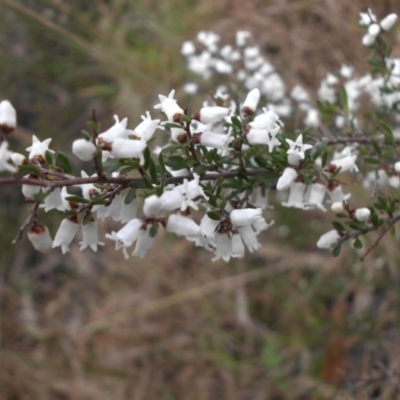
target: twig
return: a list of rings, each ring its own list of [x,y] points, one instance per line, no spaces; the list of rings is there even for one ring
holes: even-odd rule
[[[12,243],[15,244],[18,240],[22,239],[24,233],[28,226],[36,219],[37,215],[37,211],[40,204],[40,202],[36,202],[31,209],[28,214],[24,222],[18,231],[17,236],[13,239]]]

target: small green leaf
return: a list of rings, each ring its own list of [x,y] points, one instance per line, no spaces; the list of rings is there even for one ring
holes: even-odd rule
[[[34,202],[39,203],[41,203],[47,196],[47,194],[43,192],[38,192],[40,193],[34,194],[32,198]]]
[[[381,157],[382,155],[382,151],[380,146],[379,145],[376,141],[377,140],[372,139],[371,143],[375,150],[377,154]]]
[[[359,249],[360,249],[364,246],[363,245],[360,239],[358,237],[354,242],[353,244],[354,248]]]
[[[41,169],[31,164],[29,165],[24,165],[22,164],[18,166],[19,171],[26,173],[39,174]]]
[[[49,166],[54,166],[56,163],[56,159],[54,153],[49,151],[50,150],[46,150],[45,153],[45,157],[46,161]]]
[[[217,212],[213,211],[208,211],[207,214],[208,217],[213,220],[218,221],[222,218],[221,217]]]
[[[81,133],[84,139],[88,140],[86,141],[91,141],[91,139],[92,139],[90,134],[86,131],[85,130],[81,130]]]
[[[182,121],[190,123],[192,119],[188,116],[186,115],[181,115],[181,119]]]
[[[385,144],[387,145],[391,145],[395,144],[395,139],[392,132],[391,128],[383,121],[380,121],[380,124],[382,129],[384,133],[385,139]]]
[[[64,153],[60,152],[59,151],[57,155],[59,164],[65,173],[70,174],[72,173],[72,170],[69,159],[68,158]]]
[[[235,116],[232,116],[231,120],[234,126],[235,125],[237,128],[242,129],[242,124],[240,120]]]
[[[341,251],[341,245],[339,245],[335,247],[332,251],[332,256],[335,257],[339,256]]]
[[[124,203],[127,204],[129,204],[135,199],[136,195],[136,191],[135,189],[131,189],[127,194],[124,199]]]
[[[89,224],[89,223],[94,220],[93,219],[91,212],[88,212],[83,219],[82,224],[85,225]]]
[[[68,196],[64,199],[70,202],[81,203],[89,204],[89,200],[80,196],[72,195],[74,196]]]
[[[373,157],[366,157],[365,156],[364,161],[370,164],[380,165],[381,163],[381,161]]]
[[[133,181],[129,184],[129,188],[130,187],[134,189],[143,189],[149,187],[142,181],[144,180],[140,180],[135,181]]]
[[[336,221],[332,221],[332,224],[335,229],[342,232],[346,230],[345,229],[344,226],[340,223]]]
[[[157,235],[158,231],[158,224],[156,221],[152,226],[149,231],[149,236],[153,238],[154,237]]]

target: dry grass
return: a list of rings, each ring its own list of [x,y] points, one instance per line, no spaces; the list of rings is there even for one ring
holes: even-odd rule
[[[314,251],[315,238],[323,229],[324,219],[319,212],[311,216],[321,225],[315,229],[305,218],[292,222],[299,214],[289,212],[279,218],[291,227],[291,235],[285,239],[268,232],[262,239],[264,246],[260,252],[250,255],[243,262],[211,263],[208,253],[194,249],[190,243],[158,237],[157,245],[144,261],[135,259],[125,262],[120,255],[108,250],[95,255],[89,252],[80,253],[75,245],[68,256],[63,257],[55,250],[47,256],[32,253],[28,242],[20,243],[11,257],[3,253],[0,287],[0,400],[49,399],[71,400],[98,399],[273,400],[282,399],[400,399],[400,324],[400,274],[396,244],[388,241],[361,265],[352,249],[345,249],[339,258]],[[360,1],[225,1],[217,3],[200,1],[204,15],[215,7],[215,30],[229,37],[238,28],[249,28],[261,42],[266,53],[290,82],[300,82],[313,89],[326,72],[348,62],[363,70],[366,51],[359,44],[360,32],[357,26],[357,13],[366,6]],[[378,2],[372,6],[379,17],[390,11],[399,12],[395,0]],[[11,214],[13,202],[18,195],[9,194],[7,208]]]

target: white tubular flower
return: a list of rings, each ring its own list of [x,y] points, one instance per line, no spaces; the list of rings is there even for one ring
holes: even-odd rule
[[[355,69],[351,66],[350,66],[343,64],[340,69],[340,75],[347,79],[350,79],[352,77],[354,70]]]
[[[53,243],[52,248],[61,246],[62,253],[64,254],[69,251],[69,247],[73,240],[79,229],[79,225],[75,216],[63,219],[57,232]]]
[[[231,135],[231,131],[227,134],[215,133],[210,130],[207,130],[198,135],[200,144],[204,145],[204,146],[213,148],[217,149],[221,151],[221,155],[224,156],[229,153],[229,144],[235,139]]]
[[[140,164],[143,165],[144,163],[143,151],[144,151],[147,145],[144,140],[133,140],[121,138],[117,138],[112,142],[111,147],[111,155],[116,158],[120,159],[121,158],[136,158],[140,160]]]
[[[263,113],[255,117],[253,121],[249,124],[249,127],[255,129],[263,129],[272,130],[277,127],[275,126],[283,127],[283,123],[280,120],[278,115],[271,109],[267,110],[266,108],[263,108]]]
[[[98,143],[104,142],[108,142],[108,143],[112,142],[117,138],[128,138],[128,136],[133,134],[133,131],[129,130],[126,129],[128,120],[125,118],[121,121],[119,121],[119,117],[116,115],[114,115],[115,124],[110,128],[106,131],[98,135]]]
[[[317,243],[317,247],[323,249],[328,249],[330,248],[337,243],[341,236],[339,234],[336,230],[331,230],[322,235],[319,239]]]
[[[161,198],[155,195],[151,195],[144,200],[143,211],[143,213],[147,216],[145,217],[153,218],[157,217],[160,211],[162,206],[162,202]]]
[[[263,190],[262,187],[258,186],[254,189],[252,197],[251,204],[258,208],[260,208],[263,210],[269,209],[273,209],[274,207],[268,204],[268,189]]]
[[[396,189],[400,187],[400,179],[398,175],[394,175],[390,176],[388,181],[390,186]]]
[[[361,12],[359,14],[360,17],[359,24],[363,26],[368,26],[372,23],[377,21],[377,18],[375,14],[374,15],[369,7],[365,13]]]
[[[245,254],[245,248],[241,235],[238,233],[236,233],[232,235],[232,252],[231,256],[234,258],[243,258]]]
[[[318,208],[323,211],[327,211],[326,210],[323,204],[324,198],[327,190],[325,185],[321,182],[317,182],[312,183],[310,190],[309,197],[307,203],[309,204],[310,208]]]
[[[122,223],[125,223],[132,219],[136,218],[137,214],[138,201],[136,197],[128,204],[126,204],[124,200],[126,196],[123,196],[122,199],[121,206],[120,219]]]
[[[17,122],[16,111],[14,107],[12,105],[8,100],[4,100],[0,102],[0,129],[6,134],[8,134],[12,132],[16,127]]]
[[[43,204],[40,205],[41,208],[44,208],[45,212],[47,212],[53,209],[56,209],[60,211],[65,211],[65,206],[61,193],[61,188],[54,188],[46,197]]]
[[[292,183],[297,179],[298,174],[296,170],[290,167],[287,167],[283,172],[282,176],[279,178],[276,187],[278,191],[280,191],[288,189]]]
[[[177,100],[175,99],[174,98],[175,90],[172,90],[167,97],[163,95],[159,95],[158,98],[159,96],[160,103],[153,107],[156,109],[161,109],[164,114],[166,114],[167,117],[169,121],[174,121],[176,122],[180,120],[182,114],[183,115],[184,114],[184,110],[177,104]]]
[[[167,217],[166,227],[166,231],[174,233],[178,235],[178,236],[182,236],[190,238],[196,238],[200,235],[201,229],[193,220],[187,217],[180,215],[172,214]]]
[[[22,192],[24,196],[27,200],[32,200],[35,195],[41,192],[42,189],[41,186],[32,185],[28,184],[23,184],[22,187]],[[23,178],[33,179],[37,179],[39,178],[35,175],[31,174],[27,175]]]
[[[342,188],[342,186],[336,181],[330,181],[327,192],[330,198],[331,203],[347,201],[351,196],[351,194],[344,194]]]
[[[245,209],[236,209],[231,212],[230,215],[231,222],[233,226],[238,227],[246,225],[250,225],[254,223],[259,219],[262,218],[263,220],[262,213],[262,209],[260,208],[253,209],[249,208]]]
[[[276,136],[281,128],[277,126],[271,130],[261,129],[257,129],[251,128],[247,134],[246,137],[249,143],[253,145],[258,145],[260,144],[269,146],[267,151],[272,152],[275,147],[280,145],[280,141],[276,137]]]
[[[73,154],[83,161],[88,161],[92,160],[96,151],[96,146],[91,142],[87,140],[82,138],[83,139],[78,139],[73,142],[72,146],[72,150]]]
[[[286,139],[286,142],[290,145],[290,149],[287,152],[288,156],[292,154],[299,157],[299,159],[304,160],[305,156],[305,152],[313,147],[313,145],[307,144],[303,144],[303,138],[302,134],[300,134],[295,141],[289,140],[291,139]]]
[[[40,251],[45,253],[51,250],[53,242],[50,236],[48,228],[39,224],[35,224],[28,232],[28,238],[36,250]]]
[[[371,213],[369,209],[367,208],[358,208],[355,212],[355,217],[358,221],[363,222],[367,221],[369,218]]]
[[[96,188],[94,184],[91,183],[85,184],[76,185],[80,187],[82,191],[82,195],[85,199],[90,200],[94,197],[98,196],[100,193],[100,189]],[[81,170],[81,177],[86,178],[90,177],[89,176],[85,171]],[[91,176],[96,178],[97,174],[96,174],[95,174]]]
[[[12,165],[8,163],[8,162],[10,158],[12,159],[13,154],[17,154],[8,150],[8,143],[9,142],[3,141],[0,146],[0,172],[3,171],[7,171],[13,173],[17,171],[17,169]]]
[[[140,219],[136,218],[131,220],[117,232],[114,231],[110,234],[105,234],[106,238],[115,241],[115,249],[118,250],[122,248],[125,259],[130,258],[127,252],[127,248],[131,246],[141,235],[144,231],[143,227],[143,223]]]
[[[337,201],[339,202],[335,202],[331,205],[331,209],[334,213],[338,214],[339,213],[343,213],[344,211],[344,206],[342,201]]]
[[[383,30],[386,31],[390,30],[393,27],[397,20],[397,15],[393,13],[392,13],[388,15],[383,19],[381,20],[380,25]]]
[[[151,237],[149,233],[151,228],[151,225],[146,228],[146,230],[141,230],[140,232],[141,234],[138,239],[136,245],[134,252],[133,251],[132,256],[136,256],[140,258],[144,258],[152,247],[154,243],[155,239],[155,237]]]
[[[192,207],[193,209],[198,210],[198,206],[194,200],[199,197],[202,197],[208,200],[208,198],[205,194],[203,189],[199,183],[199,175],[193,174],[195,178],[189,181],[185,179],[182,185],[176,186],[174,190],[178,191],[182,197],[182,203],[181,210],[183,211],[187,209],[188,207]]]
[[[97,221],[93,220],[88,223],[89,224],[82,225],[82,241],[78,244],[80,244],[80,246],[79,250],[81,251],[89,247],[95,252],[97,252],[97,247],[99,246],[103,246],[105,243],[99,241],[98,236],[98,225]]]
[[[237,228],[238,232],[240,235],[244,243],[250,252],[252,252],[257,249],[261,247],[261,244],[258,242],[257,237],[257,233],[253,230],[251,225],[245,225]],[[233,248],[232,251],[233,253]]]
[[[54,153],[54,151],[49,149],[48,147],[52,139],[50,138],[47,139],[42,142],[34,135],[33,134],[32,141],[32,146],[29,147],[25,150],[30,152],[29,155],[29,159],[32,163],[37,164],[37,163],[42,164],[46,163],[45,158],[45,152],[48,151]]]
[[[395,163],[394,166],[394,170],[399,173],[400,173],[400,161],[399,161]]]
[[[171,211],[179,210],[183,211],[186,209],[186,205],[183,200],[182,196],[180,192],[176,190],[167,190],[169,191],[164,191],[164,193],[160,196],[161,206],[161,210],[170,212]]]
[[[358,168],[355,162],[358,156],[354,155],[350,155],[345,157],[337,159],[332,160],[330,163],[326,168],[327,172],[335,173],[340,167],[340,172],[344,172],[348,171],[352,172],[354,171],[358,172]]]
[[[111,205],[107,206],[104,214],[104,218],[110,217],[115,221],[121,221],[121,212],[123,200],[123,196],[121,195],[116,195],[112,200]]]
[[[194,119],[199,121],[202,123],[207,125],[216,123],[222,121],[229,113],[229,109],[224,107],[212,106],[207,106],[202,108],[195,114],[193,116]]]
[[[185,84],[184,83],[183,89],[186,94],[191,95],[195,95],[198,91],[199,87],[197,83],[193,82],[189,82]]]
[[[298,181],[300,182],[293,182],[290,186],[290,190],[289,197],[287,202],[282,202],[282,206],[287,207],[292,207],[301,209],[305,209],[305,210],[310,208],[309,205],[305,204],[304,199],[304,194],[306,187],[307,186],[303,183],[305,182]]]
[[[142,122],[133,130],[135,138],[141,139],[142,140],[146,142],[152,138],[157,128],[164,129],[164,127],[159,127],[160,120],[158,119],[153,120],[150,115],[149,111],[147,111],[145,116],[141,116],[142,120]]]
[[[258,88],[254,88],[248,93],[244,102],[242,106],[243,113],[246,115],[250,115],[254,114],[257,109],[260,98],[260,91]]]
[[[232,241],[231,237],[226,234],[216,233],[215,236],[215,243],[216,247],[215,252],[215,257],[211,260],[214,262],[220,259],[221,258],[226,262],[228,262],[233,253],[232,245]]]

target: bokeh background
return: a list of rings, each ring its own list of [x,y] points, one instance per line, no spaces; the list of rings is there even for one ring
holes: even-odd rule
[[[212,263],[210,254],[194,248],[190,243],[159,234],[156,245],[145,260],[125,260],[109,246],[97,253],[79,252],[77,242],[64,257],[57,248],[45,256],[34,251],[26,239],[10,245],[28,210],[18,187],[0,188],[0,399],[14,400],[31,399],[135,399],[236,400],[305,399],[400,399],[400,254],[396,240],[387,239],[363,263],[349,246],[335,259],[328,252],[316,251],[315,240],[329,228],[330,213],[303,213],[278,207],[268,215],[276,220],[276,226],[262,236],[263,249],[239,261]],[[0,99],[8,98],[18,110],[18,128],[10,139],[12,149],[22,151],[30,145],[32,133],[42,139],[53,137],[52,148],[68,151],[94,110],[105,128],[112,124],[112,114],[128,117],[131,128],[140,121],[140,115],[157,103],[157,94],[176,89],[180,105],[195,110],[205,98],[188,98],[180,88],[190,78],[179,50],[183,40],[193,39],[199,30],[213,30],[230,42],[238,29],[250,29],[265,55],[284,78],[289,89],[298,82],[314,93],[324,75],[344,63],[353,65],[360,74],[368,70],[368,50],[361,46],[362,29],[358,25],[358,12],[370,7],[381,18],[392,11],[400,15],[400,1],[324,0],[190,0],[81,0],[1,0],[0,49]],[[61,217],[54,210],[42,218],[54,234]],[[396,55],[400,50],[400,31],[398,26],[389,37]],[[103,232],[119,228],[113,221],[104,223]],[[214,89],[203,83],[203,93],[212,93]],[[358,202],[368,201],[360,190]],[[77,161],[74,168],[78,175],[82,166]]]

